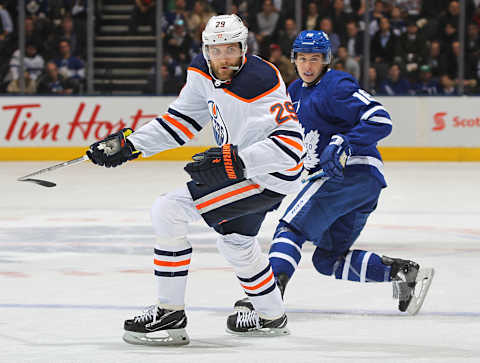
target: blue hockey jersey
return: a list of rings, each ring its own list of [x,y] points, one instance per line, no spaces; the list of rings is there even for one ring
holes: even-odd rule
[[[328,70],[317,84],[307,87],[300,78],[293,82],[288,89],[299,119],[304,130],[304,142],[307,152],[304,162],[304,166],[310,174],[320,170],[319,160],[321,153],[333,135],[339,133],[346,136],[352,147],[352,154],[347,161],[346,172],[356,170],[370,173],[376,177],[382,185],[386,187],[381,156],[376,146],[378,141],[385,137],[391,132],[392,124],[390,116],[384,107],[368,93],[359,87],[358,83],[350,74],[335,70]]]

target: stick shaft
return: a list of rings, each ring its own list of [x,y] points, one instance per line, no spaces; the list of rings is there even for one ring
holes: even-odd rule
[[[30,174],[26,175],[22,177],[18,178],[19,181],[35,176],[49,172],[58,169],[76,164],[90,159],[88,157],[87,155],[83,155],[83,156],[78,158],[60,163],[46,168],[42,169]]]

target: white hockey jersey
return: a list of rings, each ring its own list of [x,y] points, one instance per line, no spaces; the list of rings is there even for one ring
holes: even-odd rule
[[[217,87],[209,74],[207,63],[201,54],[192,61],[187,73],[187,83],[164,115],[151,121],[127,137],[139,151],[146,157],[167,149],[179,147],[187,142],[211,120],[216,143],[220,146],[229,143],[238,146],[239,154],[245,165],[245,176],[261,186],[281,194],[297,193],[301,187],[300,175],[302,171],[304,153],[303,134],[285,85],[278,70],[271,64],[255,56],[247,56],[245,64],[232,81]]]

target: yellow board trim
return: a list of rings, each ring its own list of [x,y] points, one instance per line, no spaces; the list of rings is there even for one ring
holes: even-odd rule
[[[440,147],[378,147],[385,161],[448,161],[452,162],[463,161],[480,161],[480,148]],[[63,161],[76,158],[84,154],[87,149],[83,147],[0,147],[0,161]],[[139,159],[147,161],[154,160],[179,161],[190,160],[193,154],[206,150],[209,146],[184,146],[184,147],[168,150],[160,153],[148,158],[141,158]]]

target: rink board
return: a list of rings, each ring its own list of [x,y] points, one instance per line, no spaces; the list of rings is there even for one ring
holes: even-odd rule
[[[168,108],[174,97],[1,97],[0,102],[0,161],[21,161],[66,160],[77,157],[84,153],[88,145],[123,127],[129,127],[136,129],[153,119],[162,115]],[[390,136],[379,144],[384,160],[389,161],[480,161],[480,149],[478,141],[480,134],[480,113],[477,107],[480,97],[379,97],[379,101],[387,108],[393,120],[393,130]],[[195,153],[214,145],[211,129],[207,127],[184,147],[160,153],[148,159],[159,160],[187,160]]]

